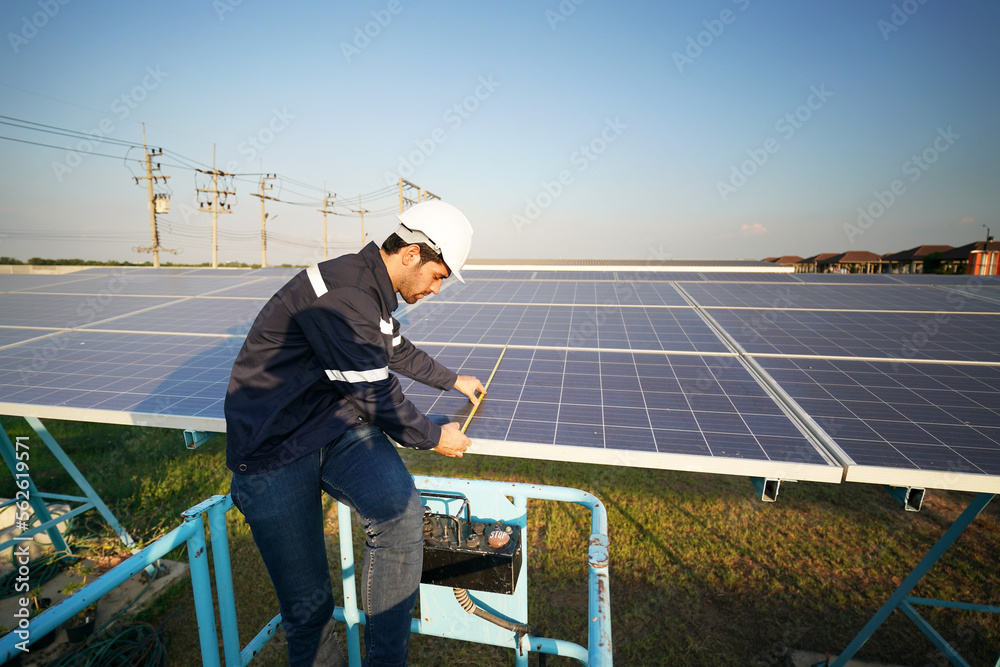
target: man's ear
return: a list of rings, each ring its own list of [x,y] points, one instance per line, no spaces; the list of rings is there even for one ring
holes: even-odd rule
[[[414,261],[419,262],[421,254],[420,247],[414,243],[403,248],[401,252],[403,253],[401,259],[404,266],[409,266]]]

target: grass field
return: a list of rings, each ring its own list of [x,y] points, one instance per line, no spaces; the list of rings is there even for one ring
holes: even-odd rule
[[[760,503],[746,478],[475,456],[453,461],[429,452],[402,452],[412,473],[538,483],[579,488],[594,493],[607,505],[610,525],[612,622],[615,665],[781,665],[786,647],[819,651],[843,649],[972,498],[970,494],[929,491],[921,513],[905,513],[882,488],[866,485],[784,484],[778,503]],[[148,542],[178,524],[180,512],[211,494],[227,492],[229,474],[224,465],[224,437],[218,437],[197,451],[185,451],[180,432],[156,429],[47,421],[52,433],[133,535]],[[560,503],[531,501],[528,520],[530,621],[548,636],[586,644],[588,511]],[[1000,503],[992,503],[916,589],[917,596],[993,604],[1000,602]],[[244,644],[278,611],[274,595],[243,519],[235,510],[228,517],[241,639]],[[930,608],[920,610],[972,665],[994,665],[1000,652],[1000,616]],[[142,617],[154,623],[164,622],[171,665],[200,665],[190,585],[185,582],[159,598]],[[918,667],[947,664],[944,658],[908,620],[897,611],[865,646],[858,658]],[[513,663],[512,651],[414,635],[411,644],[411,665],[504,665]],[[30,436],[34,479],[43,491],[72,493],[76,490],[23,420],[3,419],[9,434]],[[254,664],[286,664],[280,632]],[[336,564],[336,514],[332,507],[327,525],[332,562]],[[11,479],[0,480],[0,495],[12,495]],[[578,663],[549,657],[549,665]]]

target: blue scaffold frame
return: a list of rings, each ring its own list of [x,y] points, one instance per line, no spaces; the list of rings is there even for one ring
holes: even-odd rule
[[[1000,606],[936,600],[910,596],[911,591],[963,533],[995,496],[991,493],[981,493],[976,496],[870,620],[832,664],[832,667],[845,667],[848,663],[889,616],[898,608],[917,626],[948,659],[951,664],[957,667],[970,667],[960,654],[915,610],[914,605],[934,606],[988,613],[1000,613]],[[1000,667],[1000,656],[995,664]]]
[[[207,511],[219,512],[229,497],[215,496],[184,512],[182,524],[110,570],[91,583],[32,619],[15,619],[16,627],[0,639],[0,664],[12,658],[43,637],[56,630],[65,622],[140,572],[153,568],[158,560],[174,549],[186,544],[189,562],[203,666],[216,667],[220,665],[215,620],[209,575],[209,564],[202,515]],[[222,509],[223,526],[225,509]]]
[[[186,543],[203,666],[210,667],[220,666],[218,627],[221,632],[223,661],[227,667],[248,665],[281,625],[280,613],[267,623],[245,647],[240,647],[225,514],[234,507],[230,496],[216,495],[183,512],[182,524],[74,594],[0,639],[0,663],[10,659],[26,646],[58,628],[61,624],[177,547]],[[588,549],[588,647],[552,638],[526,635],[517,643],[510,637],[516,665],[525,666],[530,652],[568,656],[593,667],[609,667],[613,664],[611,636],[608,526],[606,509],[599,499],[586,492],[571,488],[476,480],[429,477],[414,477],[418,488],[440,490],[461,488],[462,493],[499,495],[525,514],[528,499],[549,500],[583,505],[591,511],[591,531]],[[349,665],[361,666],[360,627],[366,621],[357,604],[351,510],[338,502],[338,516],[344,605],[335,607],[334,618],[345,623]],[[217,627],[212,597],[204,521],[207,517],[219,614]],[[414,618],[410,632],[448,637],[422,618]],[[519,589],[525,598],[514,603],[527,613],[527,563],[523,560]],[[515,520],[507,524],[524,526]]]
[[[69,548],[59,529],[59,524],[67,522],[91,509],[96,509],[127,548],[135,549],[135,543],[97,493],[48,430],[38,418],[28,416],[24,419],[70,476],[84,495],[80,496],[48,493],[39,491],[30,473],[30,459],[22,456],[22,445],[19,438],[13,443],[0,422],[0,455],[14,477],[16,485],[25,496],[35,516],[41,524],[22,531],[17,538],[0,542],[0,552],[40,532],[46,532],[57,552],[70,553]],[[79,504],[53,519],[45,501],[56,501]],[[16,503],[20,500],[16,497],[0,505],[0,509]]]

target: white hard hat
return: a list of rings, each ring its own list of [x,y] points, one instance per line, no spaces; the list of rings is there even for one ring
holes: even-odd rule
[[[420,202],[397,215],[401,225],[395,233],[407,243],[426,243],[438,253],[454,275],[461,282],[465,283],[460,272],[470,254],[473,229],[466,217],[454,206],[438,200]]]

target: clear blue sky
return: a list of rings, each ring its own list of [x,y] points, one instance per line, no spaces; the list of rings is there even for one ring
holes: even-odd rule
[[[141,152],[120,142],[141,143],[143,121],[150,145],[163,148],[172,209],[161,221],[162,246],[184,249],[178,260],[208,261],[211,215],[191,212],[197,181],[190,161],[208,166],[216,144],[218,168],[237,172],[233,215],[220,216],[220,261],[259,262],[260,206],[253,193],[261,170],[280,176],[273,194],[290,203],[271,203],[269,261],[300,263],[315,259],[322,231],[319,207],[324,181],[344,216],[330,218],[331,255],[355,249],[361,244],[357,205],[370,210],[364,230],[378,242],[394,228],[395,195],[385,188],[399,174],[461,208],[476,227],[473,257],[744,258],[864,249],[884,253],[926,243],[962,245],[1000,230],[1000,127],[995,119],[1000,105],[1000,4],[970,0],[787,2],[739,0],[652,2],[561,1],[489,3],[399,1],[267,3],[256,0],[188,0],[154,3],[9,0],[0,5],[0,115],[80,132],[104,128],[112,140],[82,147],[114,158],[70,152],[80,140],[1,124],[0,135],[57,146],[53,149],[0,139],[0,255],[144,260],[131,247],[151,242],[145,190],[132,182]],[[859,206],[874,215],[859,226]]]

